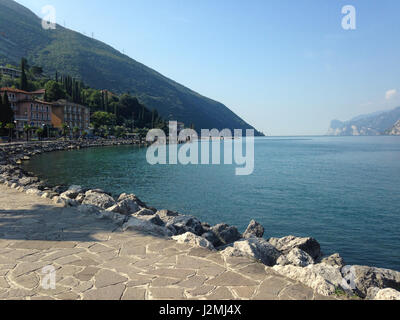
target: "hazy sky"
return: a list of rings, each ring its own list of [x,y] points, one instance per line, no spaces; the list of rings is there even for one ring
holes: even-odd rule
[[[272,135],[290,135],[325,134],[332,119],[347,120],[358,115],[400,106],[400,1],[396,0],[223,0],[119,0],[113,1],[91,0],[17,0],[40,16],[42,7],[49,4],[56,8],[57,22],[69,28],[90,35],[93,31],[95,37],[182,84],[200,93],[223,103],[258,129]],[[356,8],[357,20],[356,30],[343,30],[342,25],[342,7],[346,5],[352,5]]]

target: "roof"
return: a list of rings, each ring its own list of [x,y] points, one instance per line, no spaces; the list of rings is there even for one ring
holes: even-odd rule
[[[19,89],[7,87],[4,87],[0,89],[0,91],[12,92],[17,93],[30,94],[30,92],[24,91]]]
[[[55,102],[53,102],[53,105],[64,106],[80,106],[78,107],[90,108],[87,106],[76,103],[68,101],[64,99],[61,99]]]
[[[22,90],[14,88],[6,87],[4,87],[0,89],[0,91],[5,92],[21,93],[26,94],[34,94],[32,95],[39,94],[45,94],[45,89],[41,89],[36,91],[30,92],[29,92]]]
[[[33,94],[45,94],[46,90],[45,89],[39,89],[41,90],[37,90],[29,93]]]
[[[2,69],[14,71],[20,73],[21,73],[21,71],[14,68],[10,68],[5,66],[0,66],[0,69]]]

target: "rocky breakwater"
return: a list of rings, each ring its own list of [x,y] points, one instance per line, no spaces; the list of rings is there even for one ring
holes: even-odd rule
[[[400,300],[400,272],[364,266],[347,266],[339,254],[324,256],[316,239],[291,236],[281,238],[264,238],[265,228],[255,221],[251,221],[245,232],[241,234],[236,227],[223,224],[212,226],[194,217],[167,210],[158,210],[149,206],[132,194],[122,194],[116,197],[101,189],[85,189],[80,186],[56,187],[48,186],[33,175],[25,172],[18,164],[18,160],[22,161],[35,154],[43,152],[43,148],[32,146],[17,146],[0,149],[0,182],[20,191],[52,199],[56,205],[75,207],[82,214],[95,216],[99,219],[109,219],[121,231],[146,233],[214,251],[219,251],[224,256],[248,257],[265,264],[266,268],[281,275],[304,284],[326,296],[341,294],[354,295],[364,299],[389,300]],[[50,151],[68,148],[68,143],[60,145],[48,145],[46,150]]]

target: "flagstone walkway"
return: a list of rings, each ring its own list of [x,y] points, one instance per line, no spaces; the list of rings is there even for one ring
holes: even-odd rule
[[[55,206],[52,201],[16,191],[1,185],[0,190],[0,299],[59,299],[68,300],[83,299],[92,300],[195,299],[260,299],[264,300],[291,299],[326,299],[307,287],[278,275],[263,265],[246,258],[233,257],[225,259],[218,253],[199,248],[193,248],[187,245],[178,244],[174,241],[134,232],[121,233],[119,227],[108,220],[100,220],[90,215],[83,215],[73,208],[63,208]],[[55,270],[55,289],[45,289],[42,284],[51,283],[51,277],[45,270]]]

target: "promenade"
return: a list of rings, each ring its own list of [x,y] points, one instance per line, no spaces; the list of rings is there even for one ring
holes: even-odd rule
[[[135,232],[121,232],[120,228],[109,220],[99,220],[93,215],[80,214],[77,209],[58,207],[50,200],[20,192],[2,185],[0,189],[0,299],[13,299],[46,300],[51,299],[74,300],[78,299],[93,300],[206,299],[258,299],[265,300],[294,299],[299,300],[328,299],[315,293],[312,289],[276,274],[269,268],[248,258],[238,257],[223,258],[220,253],[192,247],[169,240]],[[56,288],[46,290],[42,285],[48,274],[44,273],[44,267],[52,266],[55,271]]]

